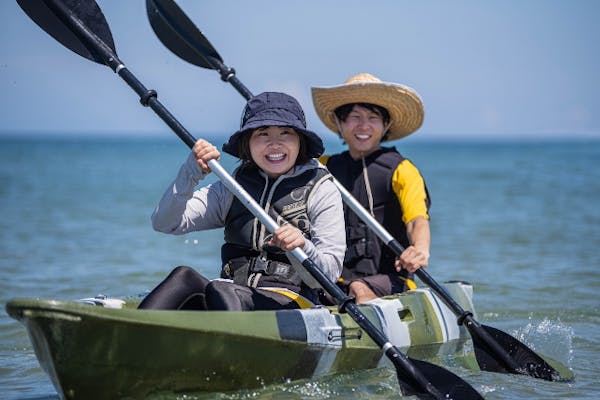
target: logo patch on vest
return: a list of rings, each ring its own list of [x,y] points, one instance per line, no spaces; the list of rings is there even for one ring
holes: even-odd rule
[[[310,224],[307,213],[306,205],[306,201],[297,201],[297,202],[286,205],[283,208],[280,215],[281,218],[295,226],[303,232],[307,234],[309,233]]]

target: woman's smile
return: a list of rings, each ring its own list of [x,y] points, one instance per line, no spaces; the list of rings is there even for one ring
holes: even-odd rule
[[[271,154],[267,154],[265,157],[266,157],[268,161],[273,162],[279,162],[284,160],[286,156],[284,153],[275,153]]]
[[[258,167],[270,177],[275,178],[290,171],[294,167],[300,148],[300,139],[298,134],[293,128],[276,126],[267,126],[255,130],[252,134],[249,142],[251,155],[253,160]]]

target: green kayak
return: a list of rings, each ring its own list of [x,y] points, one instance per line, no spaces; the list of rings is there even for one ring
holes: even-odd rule
[[[241,312],[136,310],[137,302],[99,297],[77,301],[63,301],[33,298],[13,299],[6,305],[7,313],[26,327],[38,360],[61,396],[68,399],[117,398],[140,398],[155,392],[217,392],[249,388],[330,374],[387,366],[389,362],[377,345],[365,334],[347,314],[340,314],[336,308],[325,307],[297,310]],[[469,335],[465,328],[457,325],[455,316],[428,288],[420,288],[406,293],[375,300],[360,307],[369,319],[389,337],[390,341],[414,358],[431,358],[464,352]],[[466,309],[474,312],[471,285],[459,282],[445,284],[450,294]]]

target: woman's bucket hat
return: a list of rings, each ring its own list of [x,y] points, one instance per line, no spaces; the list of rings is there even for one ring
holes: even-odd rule
[[[241,138],[245,133],[261,127],[270,126],[280,126],[291,127],[306,138],[307,154],[308,158],[317,158],[323,153],[324,149],[323,142],[317,134],[311,131],[306,129],[306,122],[304,113],[300,105],[295,98],[286,94],[278,92],[265,92],[251,98],[247,103],[244,109],[241,120],[240,129],[231,136],[227,142],[222,146],[223,151],[236,157],[239,157],[239,142]]]
[[[313,103],[316,111],[322,122],[332,131],[339,134],[334,112],[337,108],[346,104],[359,103],[369,103],[383,107],[390,113],[391,125],[386,136],[382,141],[396,140],[409,135],[418,129],[422,124],[424,117],[424,110],[422,101],[418,94],[411,88],[400,84],[384,82],[369,73],[361,73],[351,77],[342,85],[330,87],[312,87]]]

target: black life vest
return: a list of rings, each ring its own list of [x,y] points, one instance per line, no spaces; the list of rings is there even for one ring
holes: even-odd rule
[[[381,148],[365,158],[373,200],[373,210],[375,219],[405,248],[410,244],[406,232],[406,227],[402,220],[403,212],[397,197],[392,188],[392,176],[398,165],[406,159],[394,148]],[[347,250],[345,256],[342,277],[346,280],[382,273],[387,274],[396,273],[394,265],[395,255],[357,215],[348,207],[344,205]],[[369,211],[369,205],[368,195],[365,188],[362,160],[354,160],[346,150],[340,154],[332,156],[327,160],[327,167],[333,176]],[[427,207],[429,207],[429,195],[427,194]]]
[[[222,268],[221,277],[231,279],[236,283],[248,286],[270,286],[285,287],[299,293],[301,283],[301,279],[290,264],[284,252],[277,248],[264,247],[269,234],[266,227],[235,197],[225,219],[224,237],[225,243],[221,249]],[[327,170],[320,168],[312,168],[294,176],[281,176],[274,180],[261,173],[257,167],[246,167],[235,170],[234,175],[236,180],[279,225],[286,221],[297,227],[310,241],[310,222],[308,216],[308,204],[311,192],[330,176]]]

